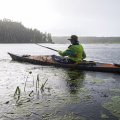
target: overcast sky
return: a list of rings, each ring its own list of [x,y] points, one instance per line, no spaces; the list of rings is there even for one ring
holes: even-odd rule
[[[7,18],[15,21],[22,22],[24,26],[31,28],[35,28],[41,31],[42,32],[48,32],[52,34],[52,36],[61,35],[66,35],[70,36],[71,34],[75,34],[83,36],[120,36],[120,0],[0,0],[0,19]]]

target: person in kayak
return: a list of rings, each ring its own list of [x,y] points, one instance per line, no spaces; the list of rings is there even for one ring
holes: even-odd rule
[[[68,63],[81,63],[79,62],[84,61],[82,60],[86,58],[86,54],[82,45],[80,44],[78,40],[78,36],[75,35],[71,35],[71,38],[67,39],[70,40],[71,44],[68,48],[68,49],[64,51],[59,51],[61,50],[58,51],[59,55],[63,57],[66,56],[68,57],[67,60]]]

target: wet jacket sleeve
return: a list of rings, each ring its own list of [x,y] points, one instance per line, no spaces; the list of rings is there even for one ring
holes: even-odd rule
[[[61,51],[57,52],[60,54],[58,55],[65,56],[72,56],[70,55],[74,56],[76,54],[68,48],[68,49],[63,52]]]

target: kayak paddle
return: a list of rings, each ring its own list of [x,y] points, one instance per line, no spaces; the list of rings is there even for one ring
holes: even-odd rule
[[[48,47],[41,45],[37,43],[34,43],[37,45],[48,49],[58,52],[58,50]]]

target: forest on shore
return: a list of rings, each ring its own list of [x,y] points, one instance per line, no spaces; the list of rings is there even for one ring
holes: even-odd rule
[[[67,39],[72,35],[68,36],[51,36],[51,34],[49,33],[44,32],[46,33],[44,33],[36,29],[34,29],[26,28],[22,23],[13,21],[8,19],[2,19],[4,20],[0,20],[0,43],[50,43],[65,44],[70,42]],[[105,43],[110,44],[120,44],[120,39],[119,35],[118,37],[104,37],[88,36],[79,36],[79,39],[80,43],[87,44],[94,44],[98,43],[105,44]]]
[[[22,23],[18,22],[15,22],[11,20],[7,19],[2,19],[4,20],[0,20],[0,43],[52,43],[52,38],[50,33],[43,33],[36,29],[30,29],[23,26]]]

